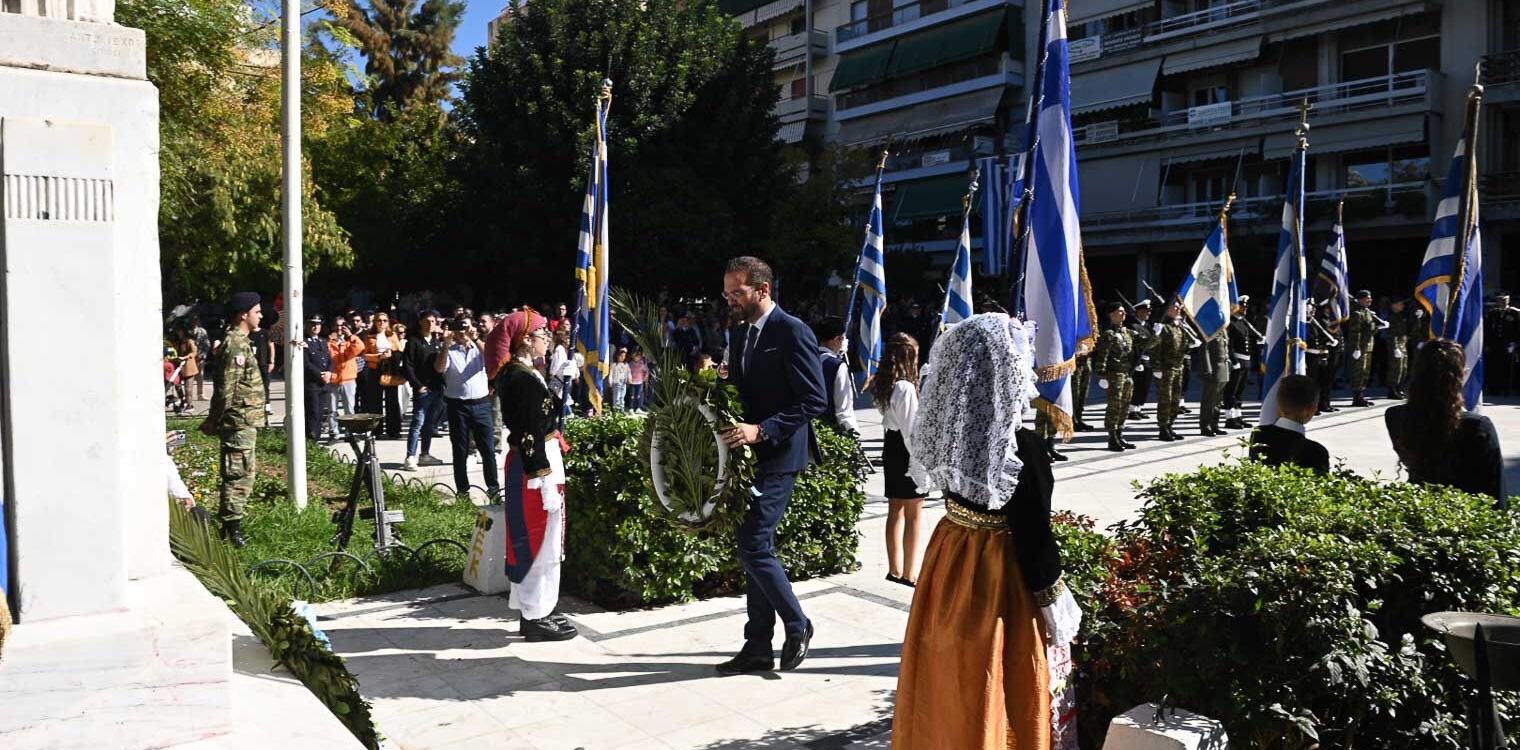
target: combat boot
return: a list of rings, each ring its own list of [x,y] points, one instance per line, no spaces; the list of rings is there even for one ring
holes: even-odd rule
[[[1352,406],[1359,407],[1369,407],[1373,405],[1373,402],[1365,398],[1364,391],[1355,391]]]
[[[1047,454],[1053,462],[1063,462],[1068,460],[1068,457],[1057,451],[1055,447],[1056,441],[1056,437],[1050,437],[1046,439]]]
[[[241,549],[247,546],[248,541],[241,528],[241,520],[232,520],[230,521],[224,521],[221,535],[223,539],[227,540],[237,548]]]
[[[1118,440],[1123,449],[1136,449],[1137,445],[1124,439],[1122,428],[1116,431],[1116,433]]]
[[[1118,432],[1114,430],[1110,430],[1108,433],[1108,450],[1116,452],[1122,452],[1125,448],[1120,439]]]

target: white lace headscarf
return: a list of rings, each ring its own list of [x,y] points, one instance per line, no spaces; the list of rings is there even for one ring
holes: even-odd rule
[[[920,401],[910,438],[910,473],[921,491],[946,490],[988,510],[998,510],[1009,501],[1018,483],[1023,464],[1017,456],[1016,432],[1035,392],[1030,327],[1003,313],[984,313],[952,326],[935,342],[920,387]]]

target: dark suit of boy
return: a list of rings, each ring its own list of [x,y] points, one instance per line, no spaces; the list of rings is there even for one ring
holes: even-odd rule
[[[1273,425],[1266,425],[1255,428],[1251,437],[1250,458],[1272,467],[1286,463],[1306,468],[1322,473],[1329,473],[1329,453],[1323,445],[1294,430]]]
[[[758,456],[751,503],[738,533],[739,559],[746,572],[748,621],[745,627],[744,655],[770,658],[776,617],[779,612],[787,636],[801,636],[808,624],[774,549],[774,535],[787,506],[799,473],[820,456],[812,421],[826,412],[827,398],[815,337],[805,324],[775,306],[752,336],[753,326],[745,324],[732,331],[731,341],[735,342],[729,362],[731,378],[744,400],[744,422],[759,425],[765,437],[752,447]]]

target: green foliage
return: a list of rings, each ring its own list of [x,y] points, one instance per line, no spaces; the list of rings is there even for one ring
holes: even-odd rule
[[[858,205],[859,197],[851,183],[874,175],[874,154],[867,149],[848,150],[833,144],[824,148],[807,171],[807,179],[797,186],[775,213],[770,238],[764,256],[775,269],[784,269],[788,294],[803,296],[823,295],[831,272],[838,271],[844,277],[859,250],[864,223],[852,224],[849,220],[853,208]],[[801,150],[787,149],[787,155],[793,170],[802,170],[805,166]]]
[[[648,292],[713,288],[722,257],[765,250],[773,215],[790,188],[792,173],[784,168],[773,109],[778,97],[769,47],[747,40],[738,24],[709,4],[676,0],[532,0],[531,9],[505,25],[492,50],[479,52],[470,62],[457,114],[468,146],[456,165],[464,189],[455,239],[449,243],[460,263],[499,283],[501,299],[518,300],[531,292],[561,299],[571,291],[568,277],[560,289],[543,289],[542,279],[558,277],[571,266],[592,142],[594,103],[605,78],[614,83],[608,135],[616,278],[621,285]],[[648,263],[619,259],[659,259]]]
[[[742,590],[743,574],[736,557],[737,544],[732,535],[693,535],[667,521],[646,489],[637,444],[645,428],[643,417],[616,415],[570,421],[566,429],[573,451],[566,457],[571,508],[564,587],[568,590],[608,607],[619,608],[660,604]],[[855,527],[864,509],[865,497],[861,482],[868,466],[854,439],[825,428],[818,433],[825,461],[802,474],[777,534],[777,553],[793,580],[854,570],[859,537]]]
[[[252,581],[244,573],[243,566],[234,549],[218,540],[214,531],[196,519],[178,503],[170,501],[170,539],[172,552],[202,583],[210,592],[225,601],[228,606],[270,650],[275,659],[308,687],[344,724],[366,748],[377,750],[381,744],[370,715],[370,706],[359,693],[357,680],[348,670],[343,659],[316,638],[307,621],[292,610],[290,599]]]
[[[280,72],[275,23],[236,0],[125,0],[116,7],[117,22],[145,30],[148,55],[148,76],[160,93],[161,185],[159,222],[162,271],[166,298],[222,298],[235,287],[268,289],[274,287],[282,271],[281,221]],[[303,53],[302,117],[305,143],[322,140],[352,110],[351,92],[343,70],[314,46]],[[352,261],[346,234],[318,200],[310,175],[303,170],[302,192],[304,261],[309,272],[330,265],[341,267]]]
[[[457,67],[464,61],[450,51],[465,10],[465,3],[454,0],[336,0],[326,6],[334,19],[329,23],[345,32],[359,47],[366,62],[367,85],[366,110],[376,119],[389,122],[416,107],[436,113],[440,104],[452,98],[452,87],[459,78]]]
[[[264,560],[287,559],[303,564],[336,548],[333,539],[338,530],[332,515],[345,502],[355,467],[338,461],[330,451],[307,442],[308,507],[299,511],[288,501],[284,471],[286,442],[282,431],[265,429],[259,432],[256,448],[257,477],[243,524],[251,543],[235,553],[244,568]],[[317,588],[313,593],[301,572],[284,564],[261,569],[254,574],[263,585],[317,602],[409,589],[460,580],[466,560],[464,554],[450,545],[434,545],[415,559],[403,554],[377,559],[373,556],[374,520],[358,518],[347,551],[365,559],[375,572],[368,576],[353,562],[339,557],[311,570]],[[415,484],[399,483],[388,477],[385,483],[387,506],[405,511],[406,521],[394,527],[401,541],[414,547],[434,538],[450,539],[469,545],[477,512],[472,504],[454,502],[452,497]],[[173,455],[193,496],[215,515],[219,483],[219,448],[215,439],[206,437],[187,423],[173,426],[187,429],[190,440]]]
[[[1324,478],[1293,467],[1274,469],[1250,462],[1157,479],[1144,489],[1140,520],[1115,527],[1114,546],[1097,554],[1083,541],[1064,551],[1066,569],[1086,614],[1080,648],[1079,710],[1084,740],[1096,748],[1113,714],[1168,695],[1171,703],[1220,719],[1237,747],[1267,749],[1312,747],[1457,748],[1465,746],[1464,676],[1451,664],[1439,639],[1417,622],[1422,614],[1444,610],[1520,613],[1520,518],[1490,508],[1492,500],[1439,488],[1373,482],[1345,473]],[[1500,708],[1513,716],[1520,703],[1510,696]]]

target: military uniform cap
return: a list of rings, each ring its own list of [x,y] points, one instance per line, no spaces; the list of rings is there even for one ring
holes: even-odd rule
[[[1358,299],[1365,298],[1369,298],[1373,296],[1370,290],[1363,289],[1358,291],[1355,296]]]
[[[1136,309],[1144,308],[1149,309],[1151,305],[1151,301],[1148,299],[1144,299],[1135,304]]]
[[[240,292],[232,295],[229,301],[228,305],[234,315],[247,312],[261,303],[261,297],[255,292]]]
[[[1106,303],[1103,307],[1103,314],[1107,315],[1119,310],[1123,309],[1122,303],[1115,301]]]

